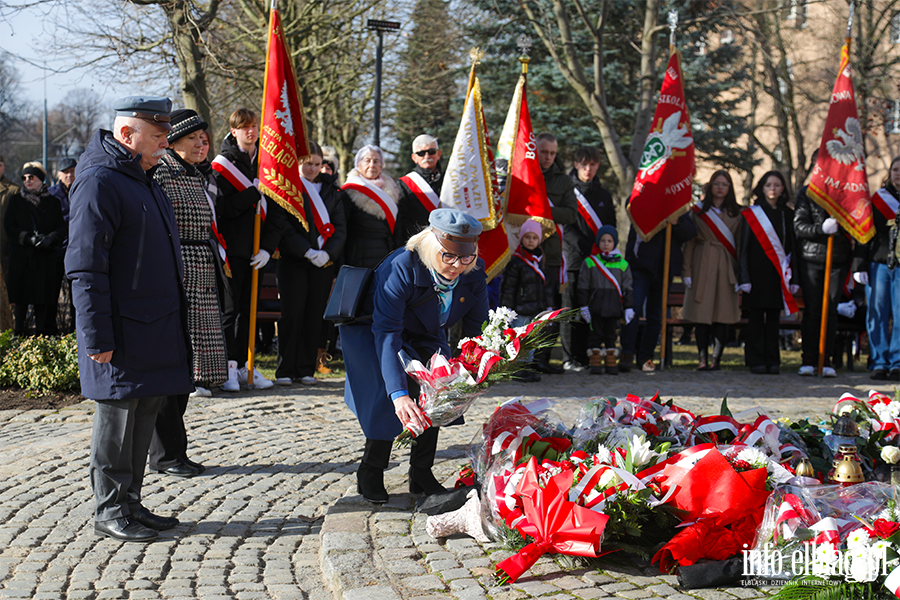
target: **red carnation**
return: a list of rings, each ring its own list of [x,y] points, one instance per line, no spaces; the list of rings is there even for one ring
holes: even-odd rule
[[[660,436],[660,429],[655,425],[649,422],[644,422],[641,426],[644,431],[648,434],[654,436]]]

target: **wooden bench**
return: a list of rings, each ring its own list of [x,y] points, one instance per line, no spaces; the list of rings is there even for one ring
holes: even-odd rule
[[[262,276],[262,281],[258,298],[258,308],[263,301],[279,301],[279,297],[276,274],[271,273],[264,273]],[[277,322],[281,315],[280,310],[276,311],[257,310],[257,323],[268,323]]]
[[[673,351],[673,340],[675,327],[681,327],[693,325],[694,323],[685,319],[666,317],[666,367],[672,367]],[[679,281],[672,283],[669,287],[669,292],[667,300],[667,315],[674,308],[683,308],[685,289],[683,284]],[[852,323],[838,321],[837,328],[837,333],[843,333],[858,341],[859,335],[866,330]],[[801,329],[801,312],[788,318],[782,316],[779,326],[779,330],[786,330],[795,331]],[[840,348],[839,352],[847,354],[847,367],[850,372],[854,370],[854,361],[860,358],[859,344],[857,343],[855,352],[851,352],[848,348]],[[748,326],[748,320],[743,318],[730,326],[739,330]],[[804,309],[804,302],[801,294],[795,294],[794,298],[800,310]]]

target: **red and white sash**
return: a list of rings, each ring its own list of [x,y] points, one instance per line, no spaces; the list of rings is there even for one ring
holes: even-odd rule
[[[430,212],[440,207],[440,198],[427,181],[417,172],[413,171],[404,176],[399,179],[404,182],[418,199],[425,208]]]
[[[623,296],[620,284],[614,275],[604,263],[599,255],[592,255],[587,258],[586,261],[589,267],[594,267],[598,268],[605,278],[611,282],[617,291],[621,300]],[[617,250],[613,254],[620,254]]]
[[[578,212],[591,229],[595,237],[596,237],[599,228],[603,226],[602,222],[583,194],[581,192],[576,185],[574,190],[578,203]]]
[[[900,208],[900,203],[886,188],[881,188],[872,197],[871,202],[887,220],[891,221],[895,219]]]
[[[363,194],[376,203],[383,211],[391,232],[394,231],[398,209],[397,203],[383,190],[371,184],[366,180],[358,176],[354,175],[348,178],[342,188],[344,190],[353,190]]]
[[[220,154],[210,163],[213,169],[231,183],[232,186],[239,191],[243,191],[248,188],[257,186],[252,182],[228,159],[224,156]],[[260,213],[262,221],[265,221],[267,209],[267,203],[264,195],[260,193]]]
[[[225,271],[228,276],[231,277],[230,266],[228,261],[226,252],[227,246],[223,237],[219,232],[217,226],[217,217],[215,209],[215,204],[204,185],[204,193],[212,213],[211,228],[217,244],[219,254],[225,266]]]
[[[742,214],[771,262],[780,276],[785,314],[790,315],[799,310],[790,291],[787,275],[790,269],[789,260],[786,256],[783,246],[771,222],[761,206],[753,205],[742,210]]]
[[[301,175],[301,180],[305,192],[309,199],[312,210],[315,227],[320,234],[317,239],[318,248],[320,251],[334,232],[334,227],[330,221],[330,217],[328,212],[315,185]]]
[[[720,217],[712,208],[705,212],[701,212],[702,204],[698,202],[692,206],[692,209],[699,219],[700,219],[710,228],[713,233],[735,260],[737,259],[735,239],[731,231]]]
[[[514,256],[520,259],[536,273],[540,276],[541,280],[545,282],[546,278],[540,267],[540,261],[537,256],[529,252],[524,252],[520,247],[515,250]]]

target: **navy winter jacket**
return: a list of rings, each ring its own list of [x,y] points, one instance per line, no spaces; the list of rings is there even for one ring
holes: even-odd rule
[[[183,269],[177,225],[170,201],[152,177],[152,170],[145,173],[140,164],[140,155],[135,157],[114,139],[110,131],[100,130],[92,139],[78,163],[75,182],[71,188],[70,239],[65,261],[66,271],[73,284],[82,395],[93,400],[140,398],[188,393],[192,391],[190,347],[187,324],[187,304],[182,283]],[[111,363],[102,364],[93,361],[88,355],[113,351]]]

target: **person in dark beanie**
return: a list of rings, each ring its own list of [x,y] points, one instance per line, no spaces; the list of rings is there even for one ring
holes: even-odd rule
[[[68,231],[68,225],[70,209],[69,192],[74,181],[77,162],[74,158],[62,158],[58,163],[56,176],[59,182],[49,188],[49,192],[59,199],[64,220]],[[63,306],[60,316],[62,326],[61,333],[67,334],[74,331],[74,308],[71,295],[71,283],[65,276],[64,258],[68,242],[67,235],[57,251],[57,261],[58,270],[62,284],[63,297],[67,305]]]
[[[51,194],[45,182],[46,174],[39,162],[28,162],[23,167],[23,188],[10,199],[4,218],[4,227],[10,242],[10,264],[6,279],[9,301],[14,304],[15,330],[16,335],[25,335],[28,307],[33,306],[35,321],[35,334],[40,335],[57,335],[56,313],[61,281],[57,263],[57,252],[66,237],[66,226],[58,198]]]
[[[583,261],[579,275],[577,295],[578,305],[582,307],[582,315],[591,327],[588,342],[588,354],[591,374],[618,375],[616,339],[617,324],[623,316],[627,325],[634,319],[632,274],[628,264],[618,249],[618,232],[613,225],[604,225],[598,229],[594,253]]]

